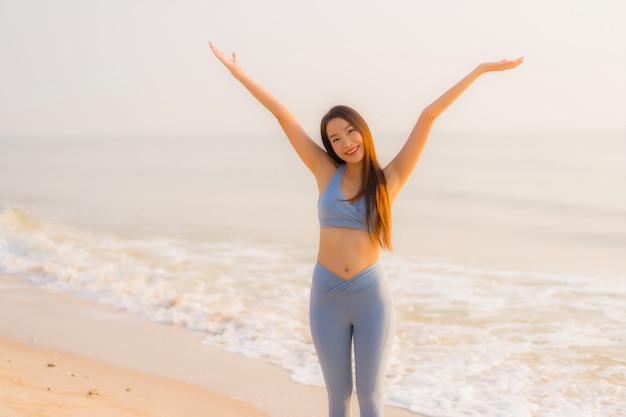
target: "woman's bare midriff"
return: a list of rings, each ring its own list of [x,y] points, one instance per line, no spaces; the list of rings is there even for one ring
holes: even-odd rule
[[[344,279],[349,279],[378,261],[380,257],[380,251],[379,244],[374,236],[373,240],[369,233],[361,230],[336,227],[324,227],[320,229],[320,241],[317,262],[338,276]]]

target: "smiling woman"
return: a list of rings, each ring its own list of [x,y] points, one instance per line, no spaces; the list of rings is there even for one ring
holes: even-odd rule
[[[326,385],[330,417],[348,417],[352,392],[352,344],[354,348],[357,393],[361,417],[379,417],[383,415],[383,387],[387,361],[395,332],[394,306],[385,268],[379,261],[380,251],[391,247],[391,225],[390,204],[407,180],[416,165],[435,119],[475,80],[484,73],[512,69],[521,64],[522,59],[481,64],[431,104],[422,112],[402,149],[383,170],[378,163],[371,132],[365,120],[354,110],[346,106],[335,106],[321,120],[321,135],[325,151],[311,139],[287,108],[243,72],[234,52],[230,58],[210,43],[213,53],[230,72],[263,106],[274,115],[297,154],[315,177],[320,195],[318,207],[320,226],[318,257],[313,274],[310,302],[310,319],[311,333]]]
[[[378,162],[371,132],[365,120],[354,110],[346,106],[335,106],[323,118],[321,124],[321,135],[323,144],[327,152],[339,166],[344,165],[348,167],[360,162],[361,172],[356,176],[342,174],[343,196],[353,196],[348,199],[352,204],[362,198],[365,203],[366,228],[383,248],[391,249],[391,218],[389,197],[387,192],[385,176]]]
[[[360,133],[361,129],[358,130],[353,127],[352,123],[339,116],[332,117],[327,114],[322,123],[322,138],[330,141],[333,154],[331,153],[334,159],[338,159],[338,155],[350,158],[354,157],[357,151],[362,149],[363,139]],[[356,159],[361,159],[364,155],[360,154]],[[345,163],[345,160],[341,160],[337,163]],[[333,132],[328,134],[325,132]]]
[[[265,385],[253,387],[263,398],[243,394],[239,397],[257,406],[271,397],[276,404],[267,414],[305,417],[325,415],[324,381],[309,330],[310,280],[318,258],[316,289],[340,292],[327,298],[354,299],[336,278],[354,278],[377,249],[388,276],[398,321],[385,382],[385,401],[422,414],[452,417],[521,417],[532,414],[625,416],[622,347],[626,345],[625,291],[626,247],[625,136],[626,3],[613,0],[504,2],[496,0],[399,1],[321,0],[313,2],[232,0],[164,2],[126,1],[0,1],[0,45],[2,66],[0,92],[0,272],[127,310],[153,321],[172,323],[170,327],[192,329],[208,345],[276,364],[287,371],[298,387],[317,392],[289,405],[290,388],[277,386],[264,371],[250,376],[227,369],[236,384],[222,393],[239,396],[242,383],[263,379]],[[209,35],[245,57],[245,69],[282,100],[319,147],[320,118],[336,103],[354,106],[371,127],[381,170],[398,153],[422,108],[475,65],[474,58],[526,54],[524,69],[481,79],[437,122],[418,166],[393,202],[393,253],[383,252],[367,229],[365,197],[353,201],[362,184],[351,169],[358,159],[344,154],[321,192],[286,140],[281,144],[279,124],[207,54],[205,40]],[[192,357],[189,345],[177,345],[174,337],[163,337],[136,356],[143,357],[157,345],[173,352],[146,370]],[[71,297],[62,303],[46,298],[29,324],[42,323],[53,307],[69,306]],[[193,362],[189,379],[217,374],[205,359]],[[24,318],[23,311],[0,300],[1,318]],[[67,347],[90,337],[69,327],[62,335]],[[130,358],[128,347],[120,345],[112,359]],[[127,341],[117,325],[109,339]],[[315,219],[317,197],[322,192],[319,222]],[[75,317],[91,317],[82,303]],[[94,358],[92,348],[77,353]]]

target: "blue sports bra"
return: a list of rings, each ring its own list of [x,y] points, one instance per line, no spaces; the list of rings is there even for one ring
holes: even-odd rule
[[[358,200],[354,204],[347,201],[340,188],[340,183],[346,166],[342,164],[336,170],[328,185],[318,199],[318,215],[320,227],[341,227],[368,231],[365,201],[363,197]]]

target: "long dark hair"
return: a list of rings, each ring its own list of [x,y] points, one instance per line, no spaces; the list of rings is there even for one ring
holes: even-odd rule
[[[367,124],[361,115],[353,109],[347,106],[340,105],[331,108],[321,120],[321,135],[323,144],[328,154],[339,164],[347,163],[334,152],[326,130],[328,122],[337,117],[345,120],[363,137],[364,157],[362,168],[362,179],[360,189],[356,195],[348,200],[353,203],[364,196],[366,205],[366,216],[370,233],[376,236],[381,247],[391,250],[391,212],[385,177],[377,159],[371,132]]]

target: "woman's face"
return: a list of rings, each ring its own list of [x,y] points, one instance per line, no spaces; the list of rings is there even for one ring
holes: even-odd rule
[[[361,134],[348,122],[341,118],[333,118],[328,123],[326,127],[326,132],[332,147],[337,156],[348,163],[356,163],[361,161],[364,157],[363,140]]]

